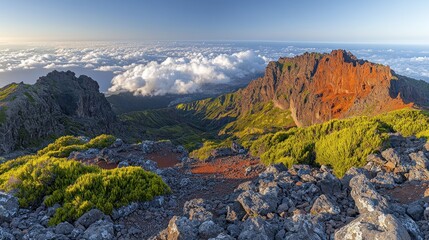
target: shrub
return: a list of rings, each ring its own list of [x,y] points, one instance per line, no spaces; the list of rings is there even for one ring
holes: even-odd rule
[[[169,193],[170,189],[157,174],[148,172],[138,167],[132,167],[104,170],[96,166],[89,166],[76,161],[63,158],[69,155],[71,151],[88,149],[90,147],[104,147],[110,145],[115,137],[107,135],[102,135],[86,143],[76,137],[68,136],[63,137],[39,151],[37,155],[29,155],[5,162],[0,164],[0,191],[15,191],[21,207],[36,207],[44,202],[48,207],[60,202],[61,206],[50,220],[49,224],[56,224],[63,221],[73,221],[90,209],[94,207],[98,208],[107,214],[111,213],[112,209],[126,205],[134,201],[147,201],[158,195]]]
[[[349,168],[354,166],[359,167],[365,165],[367,155],[381,149],[388,140],[387,132],[398,132],[405,136],[415,135],[418,137],[425,137],[429,136],[429,117],[428,113],[423,111],[410,109],[404,109],[383,114],[373,117],[357,117],[339,120],[335,120],[302,128],[296,128],[285,131],[280,131],[274,134],[268,134],[254,141],[250,149],[252,154],[261,156],[261,161],[267,164],[282,162],[288,165],[299,163],[320,165],[325,164],[331,166],[337,176],[341,177]]]
[[[102,170],[101,172],[86,174],[79,177],[74,184],[68,186],[66,190],[60,193],[54,194],[45,201],[50,205],[61,199],[64,203],[62,207],[58,209],[54,216],[50,219],[50,224],[57,224],[64,221],[74,220],[88,210],[95,207],[107,214],[111,213],[113,209],[126,205],[131,202],[138,201],[145,201],[152,200],[154,196],[165,194],[170,191],[168,187],[158,175],[148,172],[139,167],[129,167],[110,170]]]
[[[114,136],[105,134],[102,134],[92,139],[86,144],[85,145],[86,148],[99,148],[99,149],[108,147],[113,144],[116,139]]]

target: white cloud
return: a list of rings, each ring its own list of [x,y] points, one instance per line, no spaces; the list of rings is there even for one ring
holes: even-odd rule
[[[182,43],[167,42],[159,43],[95,43],[76,45],[65,44],[39,47],[31,46],[18,48],[11,46],[0,47],[0,72],[12,72],[24,69],[65,69],[82,68],[104,72],[111,72],[114,76],[110,90],[115,92],[126,91],[146,95],[151,94],[186,93],[199,91],[204,84],[231,83],[237,79],[243,78],[250,74],[262,72],[267,62],[282,57],[292,57],[307,52],[330,52],[332,48],[337,49],[336,44],[329,47],[325,45],[292,46],[291,44],[249,43],[206,43],[202,42]],[[396,47],[383,49],[379,48],[370,49],[357,46],[350,46],[350,51],[360,58],[390,66],[397,73],[419,79],[429,80],[429,60],[427,49],[421,49],[411,50],[406,48]]]
[[[205,84],[214,84],[227,83],[231,81],[235,78],[242,78],[247,75],[262,72],[266,65],[265,59],[261,56],[257,55],[252,51],[241,51],[243,52],[234,53],[230,55],[224,54],[215,55],[209,53],[207,57],[200,53],[192,53],[180,58],[169,57],[160,63],[153,61],[145,65],[136,65],[123,73],[114,77],[112,81],[112,87],[108,90],[112,93],[128,91],[138,95],[164,95],[170,93],[180,94],[197,92]]]

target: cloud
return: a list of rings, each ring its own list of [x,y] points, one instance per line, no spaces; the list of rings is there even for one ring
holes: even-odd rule
[[[136,65],[122,73],[114,77],[112,81],[112,87],[108,89],[110,93],[123,92],[131,92],[137,95],[164,95],[170,93],[176,94],[193,93],[199,91],[204,84],[215,84],[228,83],[234,79],[238,78],[242,78],[250,74],[262,73],[267,63],[265,58],[256,54],[252,51],[248,50],[230,54],[220,54],[216,56],[210,54],[206,56],[201,53],[192,53],[180,58],[169,57],[160,63],[152,61],[145,65],[143,64]]]
[[[58,44],[50,46],[4,46],[0,51],[0,72],[10,72],[35,69],[67,69],[80,71],[78,68],[85,68],[85,71],[111,72],[113,74],[112,85],[109,91],[116,92],[127,91],[144,95],[160,95],[170,93],[187,93],[200,91],[207,84],[230,84],[237,80],[263,71],[267,62],[282,57],[292,57],[307,52],[329,52],[340,47],[336,45],[327,45],[307,44],[293,45],[286,43],[234,43],[196,42],[188,43],[184,42],[120,43],[98,43]],[[387,48],[372,48],[350,45],[347,49],[360,58],[387,65],[400,74],[419,79],[429,80],[429,60],[427,48],[413,49],[397,47]],[[16,78],[9,81],[21,81],[18,73]],[[7,76],[13,78],[13,73]],[[27,81],[35,80],[38,76]]]

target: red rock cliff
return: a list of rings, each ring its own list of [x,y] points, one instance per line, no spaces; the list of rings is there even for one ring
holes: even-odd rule
[[[422,106],[429,106],[429,84],[423,82],[397,75],[389,67],[358,59],[350,53],[343,50],[336,50],[328,54],[308,53],[292,58],[281,58],[276,62],[270,62],[266,69],[264,77],[254,80],[245,89],[240,90],[242,111],[247,111],[255,103],[273,101],[280,107],[290,109],[297,125],[300,126],[323,122],[335,118],[341,118],[359,115],[372,115],[417,105]]]

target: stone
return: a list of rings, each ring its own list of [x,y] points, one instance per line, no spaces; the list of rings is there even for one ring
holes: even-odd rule
[[[113,143],[111,147],[115,148],[119,148],[119,147],[123,146],[124,143],[122,139],[118,138],[113,142]]]
[[[377,210],[383,212],[389,210],[389,205],[387,199],[377,192],[372,184],[365,175],[361,174],[354,176],[350,181],[351,193],[350,193],[355,202],[360,214]]]
[[[314,203],[310,211],[313,215],[326,213],[329,214],[339,214],[341,211],[340,207],[332,200],[328,197],[325,195],[323,194],[319,196]]]
[[[61,222],[63,223],[59,223],[55,228],[55,233],[58,234],[68,235],[71,234],[74,228],[75,227],[71,224],[67,222]]]
[[[215,158],[220,157],[222,157],[234,155],[234,153],[231,148],[220,148],[212,150],[210,155]]]
[[[146,140],[141,143],[141,148],[144,154],[149,154],[154,152],[154,147],[155,143],[154,141],[150,141]]]
[[[243,229],[239,236],[238,235],[238,240],[262,240],[273,239],[275,235],[276,228],[272,225],[260,217],[256,217],[254,218],[250,218],[246,220],[243,224]]]
[[[112,211],[112,215],[111,215],[114,220],[116,220],[118,219],[129,215],[138,209],[139,206],[138,203],[133,202],[133,203],[130,204],[126,206],[121,207]]]
[[[114,239],[114,230],[113,223],[109,221],[105,220],[98,220],[87,228],[83,234],[83,239],[90,240],[109,240]]]
[[[366,239],[374,239],[397,240],[412,240],[406,229],[396,217],[390,214],[388,214],[375,210],[373,211],[362,214],[357,218],[348,224],[339,229],[335,233],[335,240],[343,240]]]
[[[1,226],[0,229],[0,239],[3,240],[15,240],[15,238],[12,234],[8,232],[4,229]]]
[[[226,220],[232,222],[242,219],[246,213],[242,207],[240,203],[235,201],[233,204],[227,206],[226,209],[227,211]]]
[[[423,217],[425,208],[424,208],[422,203],[420,201],[416,201],[409,204],[408,204],[406,212],[412,219],[416,221],[420,221]]]
[[[220,233],[217,237],[213,238],[209,238],[209,240],[235,240],[235,238],[229,235],[224,233]]]
[[[128,162],[129,161],[121,161],[120,163],[119,161],[118,168],[120,168],[126,167],[130,166]]]
[[[199,237],[203,239],[213,238],[219,235],[223,230],[223,228],[222,228],[211,220],[203,222],[199,227],[198,232]]]
[[[100,220],[107,220],[110,218],[104,214],[104,213],[97,209],[91,209],[91,210],[82,215],[78,220],[76,220],[75,224],[81,225],[86,228],[90,226],[92,224]]]
[[[175,216],[169,221],[168,227],[164,230],[163,234],[166,235],[167,239],[170,240],[186,240],[197,239],[197,232],[196,234],[195,228],[191,221],[185,217],[181,217]]]
[[[394,163],[396,166],[400,164],[401,162],[401,157],[397,151],[393,148],[389,148],[385,150],[381,152],[381,154],[386,161]]]
[[[251,190],[249,190],[242,193],[237,197],[237,201],[241,204],[244,210],[250,215],[261,215],[263,216],[271,212],[275,212],[277,207],[277,200],[270,196],[265,196],[259,193],[255,192]]]
[[[424,151],[418,151],[417,153],[415,152],[410,153],[409,156],[411,160],[415,161],[416,167],[427,170],[429,167],[429,160],[423,152]]]
[[[6,193],[4,192],[0,192],[0,222],[10,222],[15,215],[18,213],[19,207],[18,199],[11,194]]]

